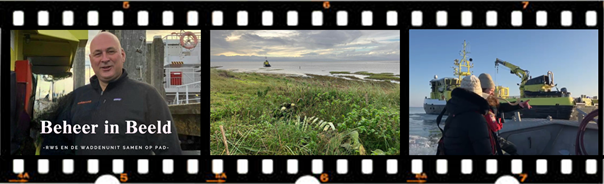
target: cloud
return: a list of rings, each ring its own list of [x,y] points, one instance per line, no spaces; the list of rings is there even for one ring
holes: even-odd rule
[[[346,31],[338,30],[324,30],[320,31],[300,31],[300,35],[296,38],[299,44],[304,47],[308,49],[324,48],[332,48],[338,45],[345,45],[350,43],[354,41],[359,38],[363,34],[359,31],[353,30],[344,30]]]
[[[315,52],[312,52],[303,54],[301,55],[305,56],[314,56],[319,55],[319,54]]]
[[[260,57],[266,56],[272,58],[278,58],[282,60],[304,61],[309,60],[364,60],[368,61],[381,60],[400,60],[400,31],[396,30],[388,31],[364,30],[283,30],[279,31],[267,30],[212,30],[210,37],[211,50],[210,52],[212,61],[233,61],[256,60]]]
[[[226,41],[227,37],[230,36],[233,31],[225,30],[216,31],[214,30],[210,32],[212,36],[210,37],[211,47],[214,48],[214,47],[219,48],[226,49],[230,48],[230,44]]]
[[[243,34],[245,35],[241,35],[240,41],[239,39],[238,42],[251,42],[256,44],[260,44],[277,45],[287,45],[294,44],[289,40],[288,40],[276,37],[270,38],[271,37],[267,38],[261,37],[255,34]]]

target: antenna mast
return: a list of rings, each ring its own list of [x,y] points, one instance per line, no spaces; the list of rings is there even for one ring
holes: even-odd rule
[[[470,53],[466,51],[466,47],[467,45],[465,39],[463,45],[463,49],[461,52],[462,60],[460,61],[456,59],[455,58],[454,63],[456,67],[452,67],[454,68],[454,76],[457,76],[459,80],[460,82],[462,78],[462,77],[472,75],[471,71],[470,70],[473,66],[473,65],[471,57],[468,61],[466,58],[466,55]],[[467,71],[463,71],[464,68],[463,67],[467,68]]]

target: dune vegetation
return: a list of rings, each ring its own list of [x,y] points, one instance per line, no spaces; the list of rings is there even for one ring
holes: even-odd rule
[[[253,73],[239,73],[216,69],[210,69],[210,105],[210,137],[211,155],[227,155],[227,145],[229,155],[400,155],[400,84],[383,81],[350,80],[337,77],[311,75],[311,77],[291,76],[275,74]],[[222,125],[224,132],[224,137],[221,129]]]

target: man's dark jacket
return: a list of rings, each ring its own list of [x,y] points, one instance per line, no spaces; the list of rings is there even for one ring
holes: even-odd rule
[[[150,155],[154,153],[158,155],[181,155],[182,153],[176,127],[166,103],[155,88],[145,83],[130,79],[126,71],[122,70],[120,78],[109,83],[103,91],[96,76],[90,77],[90,84],[79,88],[72,92],[69,107],[64,108],[54,121],[53,125],[66,120],[69,125],[80,124],[99,125],[96,129],[96,134],[51,134],[44,136],[44,141],[40,154],[64,154],[87,155]],[[144,133],[126,134],[127,128],[126,120],[136,121],[137,131],[141,124],[156,126],[155,134]],[[78,150],[48,150],[43,147],[48,146],[62,145],[69,146],[73,145],[77,146]],[[157,130],[170,121],[171,134],[157,134]],[[119,149],[97,149],[93,150],[85,149],[81,146],[120,146]],[[119,134],[111,134],[111,124],[119,125]],[[135,146],[136,149],[123,150],[124,146]],[[166,149],[155,149],[157,145]],[[106,124],[108,128],[106,135],[105,131]],[[162,125],[157,127],[160,120]],[[150,146],[151,150],[144,148]]]
[[[493,148],[490,141],[488,125],[483,115],[487,113],[489,109],[489,104],[484,98],[477,94],[462,88],[455,88],[451,94],[451,98],[447,103],[446,108],[449,114],[445,122],[444,133],[444,151],[446,155],[493,155]]]

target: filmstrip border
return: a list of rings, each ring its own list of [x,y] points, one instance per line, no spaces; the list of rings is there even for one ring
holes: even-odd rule
[[[602,30],[602,2],[531,2],[526,6],[519,2],[352,2],[330,2],[328,7],[324,2],[131,2],[90,3],[72,2],[0,2],[0,22],[3,38],[7,38],[7,29],[93,29],[106,28],[131,29],[188,28],[201,29],[204,35],[202,47],[205,55],[209,53],[209,30],[224,29],[388,29],[403,30],[401,34],[406,37],[409,29],[597,29]],[[314,157],[300,156],[280,156],[276,157],[254,156],[210,156],[207,151],[199,157],[120,157],[115,158],[101,156],[85,157],[18,157],[6,156],[4,150],[0,160],[4,180],[24,178],[27,171],[29,182],[41,181],[91,182],[103,174],[112,174],[119,178],[124,172],[130,181],[143,182],[194,182],[223,179],[230,182],[291,182],[302,176],[309,175],[332,182],[401,182],[424,179],[429,182],[493,182],[501,176],[518,174],[512,171],[519,158],[522,162],[523,170],[527,173],[526,182],[601,182],[601,156],[572,157],[543,157],[547,164],[548,173],[537,175],[538,169],[543,167],[535,157],[524,157],[494,158],[500,166],[495,174],[487,173],[489,161],[485,158],[458,158],[417,157],[401,158],[397,157],[345,156],[318,156]],[[467,159],[472,160],[472,175],[454,172],[439,173],[442,167],[436,168],[437,163],[447,162],[447,171],[468,171],[462,167]],[[413,160],[422,159],[422,172],[413,172]],[[571,174],[555,177],[563,174],[560,168],[569,164],[569,159],[573,168]],[[69,174],[63,173],[63,164],[74,166],[67,170]],[[240,163],[249,165],[247,169],[232,166]],[[6,138],[1,141],[3,150],[7,144]],[[95,172],[86,174],[90,165]],[[218,166],[221,159],[223,168],[221,173]],[[266,164],[272,165],[272,169],[264,170]],[[8,44],[2,43],[3,50],[7,49]],[[291,165],[298,165],[297,169],[290,169]],[[366,168],[367,164],[374,165],[371,169]],[[6,130],[2,130],[4,135],[10,135]],[[296,174],[288,174],[293,170],[297,170]],[[147,171],[143,175],[137,171]],[[594,173],[594,160],[596,168]]]
[[[258,159],[224,157],[219,159],[182,158],[155,158],[147,157],[138,159],[110,158],[88,159],[77,158],[67,159],[51,159],[47,158],[33,159],[13,159],[9,162],[3,163],[4,177],[9,181],[46,182],[54,181],[77,182],[90,182],[103,175],[110,174],[124,182],[188,182],[295,182],[298,178],[309,175],[317,178],[322,182],[358,182],[362,181],[385,182],[402,182],[403,174],[400,159],[388,159],[383,157],[375,159],[351,159],[309,158],[296,159],[267,157]]]
[[[588,183],[601,179],[598,174],[602,165],[598,158],[537,159],[513,159],[509,158],[477,159],[412,159],[408,168],[401,168],[400,159],[318,159],[314,158],[300,159],[278,158],[248,159],[244,158],[236,159],[171,159],[96,159],[15,159],[6,165],[12,166],[8,171],[14,176],[13,181],[19,179],[31,182],[46,182],[59,175],[68,181],[77,182],[84,182],[104,174],[111,174],[119,178],[122,183],[131,180],[138,182],[155,182],[160,176],[162,181],[183,182],[201,181],[210,182],[255,182],[296,181],[296,179],[307,175],[314,176],[322,182],[358,182],[371,178],[373,182],[406,182],[410,183],[425,182],[440,182],[489,183],[505,176],[511,176],[520,182],[537,183],[549,180],[551,176],[561,183]],[[568,177],[579,174],[580,178]]]
[[[184,28],[188,27],[216,29],[383,29],[477,29],[553,29],[597,29],[600,25],[602,4],[598,2],[469,2],[462,3],[450,2],[429,3],[417,2],[326,2],[175,2],[171,3],[153,2],[122,2],[100,3],[65,2],[59,6],[54,2],[0,2],[0,11],[4,13],[2,27],[13,27],[17,29],[45,28],[50,29],[69,27],[70,28],[97,28],[110,27],[126,29],[154,29],[172,26]]]
[[[596,156],[584,157],[570,157],[566,158],[545,156],[540,158],[514,158],[510,157],[492,158],[469,158],[443,159],[438,158],[430,159],[411,159],[410,170],[412,174],[407,182],[418,182],[422,181],[433,182],[472,183],[488,183],[493,182],[505,176],[509,176],[514,178],[521,183],[536,183],[556,181],[559,183],[587,183],[601,181],[601,157]]]

